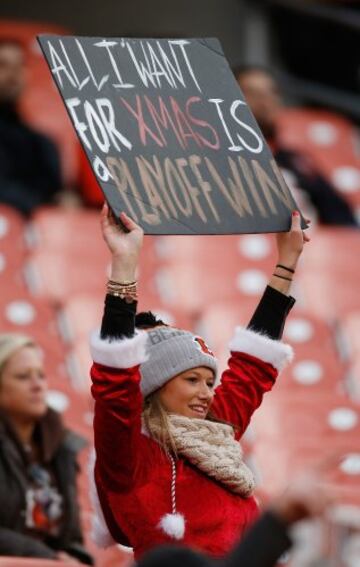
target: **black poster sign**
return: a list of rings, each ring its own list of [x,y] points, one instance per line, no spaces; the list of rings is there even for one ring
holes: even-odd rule
[[[117,216],[123,209],[150,234],[218,234],[272,232],[288,230],[290,213],[296,205],[233,76],[217,39],[141,39],[52,36],[42,35],[39,40],[54,79],[61,94],[71,119],[106,198]]]

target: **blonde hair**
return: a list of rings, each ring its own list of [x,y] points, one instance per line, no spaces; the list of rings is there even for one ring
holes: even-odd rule
[[[159,389],[145,398],[142,416],[146,427],[151,436],[156,439],[164,450],[166,454],[172,454],[177,455],[175,442],[171,433],[169,423],[168,414],[162,404],[159,395]],[[159,429],[161,433],[158,433]]]
[[[5,334],[0,334],[0,378],[6,364],[11,356],[16,352],[22,348],[28,346],[33,347],[37,347],[36,343],[31,337],[24,335],[16,333],[9,333]]]

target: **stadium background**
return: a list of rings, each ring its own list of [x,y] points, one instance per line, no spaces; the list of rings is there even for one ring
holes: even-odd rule
[[[360,10],[357,2],[327,2],[206,0],[186,1],[163,0],[101,1],[46,2],[42,0],[25,4],[19,0],[2,0],[0,10],[0,36],[16,37],[23,41],[29,56],[29,83],[21,106],[25,117],[59,143],[67,187],[81,186],[81,151],[34,38],[36,33],[45,32],[129,36],[219,36],[230,64],[252,63],[269,65],[279,71],[290,108],[285,110],[281,119],[282,136],[294,148],[307,149],[321,170],[360,215],[360,147],[357,127],[360,117],[359,91],[360,83],[359,66]],[[254,418],[244,441],[247,458],[257,475],[259,500],[265,503],[286,486],[298,471],[313,465],[321,470],[324,480],[338,495],[340,504],[331,520],[302,525],[298,531],[300,542],[296,552],[282,564],[300,567],[317,558],[333,558],[336,567],[353,567],[347,552],[350,540],[360,528],[360,297],[358,285],[360,270],[360,235],[358,230],[315,226],[297,273],[293,294],[298,299],[285,330],[285,339],[295,347],[296,359]],[[30,221],[26,222],[14,212],[0,205],[0,318],[2,330],[21,330],[35,336],[46,352],[50,388],[49,403],[63,412],[68,424],[91,440],[92,404],[89,393],[88,333],[100,323],[108,263],[108,257],[100,236],[97,210],[53,208],[39,210]],[[268,234],[218,237],[146,237],[140,272],[140,308],[151,308],[166,316],[169,322],[203,333],[225,365],[227,344],[235,325],[247,323],[274,265],[274,242]],[[79,486],[84,526],[88,535],[92,516],[86,472],[87,454],[83,454]],[[88,540],[100,567],[128,564],[132,555],[123,549],[96,550]],[[27,565],[31,563],[0,558],[0,566]]]

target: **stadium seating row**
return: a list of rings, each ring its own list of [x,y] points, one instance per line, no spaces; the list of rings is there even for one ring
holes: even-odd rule
[[[360,352],[360,298],[357,285],[359,279],[360,235],[351,230],[316,228],[298,271],[294,293],[298,300],[286,327],[285,338],[296,350],[296,361],[281,377],[278,384],[255,417],[244,441],[247,456],[256,469],[259,481],[259,493],[265,501],[285,487],[292,476],[305,468],[316,467],[336,493],[348,519],[353,513],[346,507],[350,502],[359,516],[360,456],[359,452]],[[100,324],[106,277],[108,273],[108,254],[100,237],[97,211],[65,211],[54,208],[39,210],[29,224],[10,209],[0,206],[0,327],[4,330],[25,332],[34,336],[45,351],[49,385],[49,404],[63,413],[69,426],[80,432],[92,444],[92,402],[90,398],[88,373],[91,362],[88,347],[88,333]],[[140,283],[141,309],[153,309],[171,324],[193,329],[203,335],[219,355],[220,366],[225,368],[228,342],[236,325],[246,324],[273,268],[275,257],[274,240],[266,234],[216,237],[146,237],[139,278]],[[77,185],[89,204],[97,205],[102,199],[49,74],[35,39],[37,32],[62,33],[68,31],[55,26],[2,21],[0,25],[0,36],[20,38],[27,50],[30,82],[21,106],[25,116],[32,124],[52,137],[61,149],[64,176],[67,187]],[[354,150],[354,130],[345,119],[317,110],[294,109],[283,112],[281,127],[284,143],[312,154],[319,167],[356,209],[360,211],[360,186],[359,159]],[[88,451],[82,453],[79,492],[88,544],[100,567],[125,566],[132,556],[116,548],[105,552],[97,550],[89,539],[91,516],[88,479],[86,475]],[[0,558],[0,566],[13,567],[52,567],[54,562]],[[38,112],[39,92],[42,100],[42,112]]]

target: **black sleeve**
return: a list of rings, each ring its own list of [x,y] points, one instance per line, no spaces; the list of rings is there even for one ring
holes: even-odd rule
[[[0,556],[36,557],[47,559],[56,559],[56,552],[52,549],[40,541],[27,535],[22,534],[6,528],[0,528]]]
[[[263,295],[248,325],[248,328],[254,331],[262,333],[273,339],[278,340],[282,338],[286,317],[295,303],[295,299],[280,292],[269,286],[267,286]]]
[[[136,314],[137,302],[127,303],[125,300],[118,297],[107,294],[105,300],[105,305],[101,328],[101,338],[114,339],[119,339],[133,336],[135,332],[135,316]]]
[[[281,555],[291,547],[292,543],[287,531],[285,524],[273,513],[268,511],[251,527],[242,540],[233,550],[222,563],[222,567],[274,567]]]
[[[264,333],[271,338],[276,339],[281,339],[286,317],[295,302],[294,298],[287,296],[268,286],[267,287],[249,324],[248,328],[257,332]],[[116,339],[133,336],[135,329],[135,319],[137,302],[128,303],[123,299],[107,294],[105,300],[105,306],[101,329],[101,337],[104,338]]]

